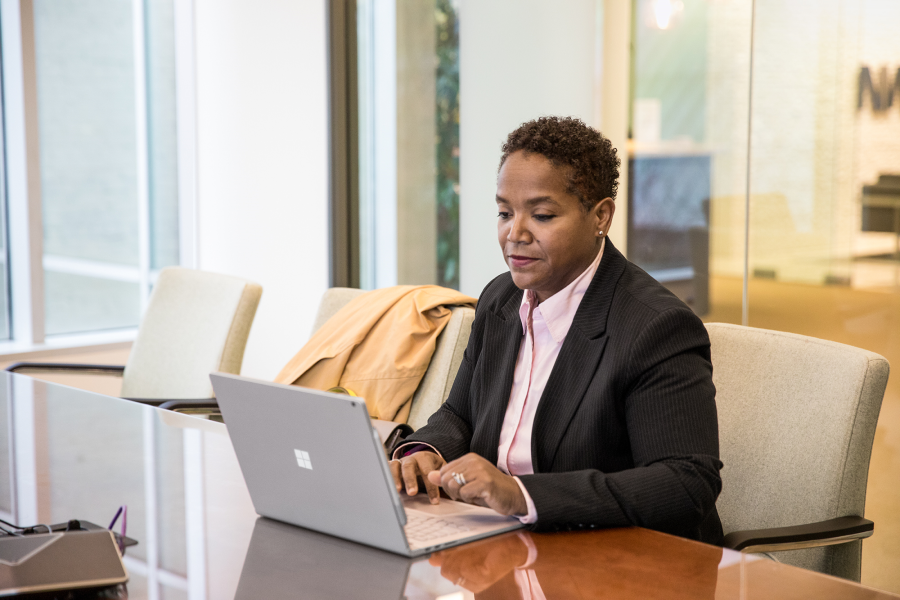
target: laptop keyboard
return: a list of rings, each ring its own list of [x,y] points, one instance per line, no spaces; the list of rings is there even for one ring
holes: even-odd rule
[[[407,523],[405,527],[406,536],[411,546],[425,547],[431,541],[469,531],[469,527],[446,520],[439,517],[434,517],[407,511]]]

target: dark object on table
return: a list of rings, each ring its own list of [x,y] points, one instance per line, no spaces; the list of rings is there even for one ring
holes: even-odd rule
[[[70,596],[69,590],[106,588],[123,584],[129,579],[112,532],[102,529],[93,531],[66,531],[25,535],[11,535],[0,537],[0,595],[5,596],[39,592],[64,597]]]
[[[897,242],[894,254],[894,258],[900,258],[900,175],[886,174],[881,174],[876,184],[863,186],[862,195],[862,231],[869,232],[890,232],[897,235]]]
[[[711,158],[710,154],[670,153],[631,156],[629,164],[627,256],[629,260],[642,268],[687,304],[699,317],[709,312],[709,234],[711,185],[710,180]]]

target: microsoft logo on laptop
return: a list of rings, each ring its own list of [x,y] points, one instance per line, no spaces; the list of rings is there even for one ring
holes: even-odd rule
[[[303,468],[312,470],[312,466],[308,452],[296,449],[295,450],[295,456],[297,460],[298,466]]]

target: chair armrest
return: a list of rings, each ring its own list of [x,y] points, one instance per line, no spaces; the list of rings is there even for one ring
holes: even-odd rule
[[[194,413],[204,413],[206,414],[219,412],[219,407],[215,398],[209,398],[205,399],[178,399],[163,401],[158,405],[160,408],[177,412]]]
[[[872,536],[874,529],[874,523],[864,518],[855,516],[847,516],[814,523],[776,528],[730,532],[724,539],[724,547],[745,552],[768,552],[809,548],[844,543]]]
[[[74,363],[49,363],[19,362],[10,365],[4,369],[8,372],[20,373],[32,371],[42,371],[73,372],[122,376],[124,372],[125,367],[121,365],[105,365]]]

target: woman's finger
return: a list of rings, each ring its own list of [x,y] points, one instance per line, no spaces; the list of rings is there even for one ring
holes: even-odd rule
[[[475,505],[487,508],[494,508],[483,498],[475,498],[472,503]]]
[[[441,467],[440,472],[442,477],[447,474],[451,473],[460,468],[460,461],[463,459],[456,459],[456,460],[446,463]]]
[[[418,465],[416,460],[411,457],[406,458],[401,460],[401,472],[405,487],[408,495],[412,496],[418,494],[418,485],[417,481],[418,473]]]
[[[459,489],[459,497],[465,502],[475,504],[477,500],[483,499],[486,500],[490,492],[489,485],[486,485],[483,480],[477,480],[473,482],[467,482],[467,484]]]
[[[423,478],[423,482],[430,501],[433,504],[438,504],[440,499],[440,482],[439,471],[433,470],[427,473]],[[436,475],[437,483],[431,478]]]
[[[458,491],[460,487],[452,475],[452,472],[443,472],[441,476],[441,486],[450,497],[452,500],[459,500],[459,495]]]

